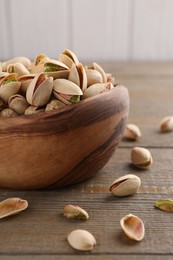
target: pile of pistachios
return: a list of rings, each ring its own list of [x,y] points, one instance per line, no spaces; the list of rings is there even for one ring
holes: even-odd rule
[[[39,54],[32,63],[27,57],[16,57],[13,59],[0,63],[0,116],[11,117],[9,116],[26,115],[61,108],[68,105],[79,102],[81,100],[96,95],[114,88],[114,78],[111,74],[107,74],[100,65],[94,62],[91,66],[84,66],[79,61],[76,55],[72,51],[67,49],[67,50],[60,54],[57,60],[52,59],[44,54]]]

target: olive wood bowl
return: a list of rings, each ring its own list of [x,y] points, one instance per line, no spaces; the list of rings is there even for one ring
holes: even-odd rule
[[[81,101],[77,104],[68,106],[59,110],[54,110],[26,116],[21,116],[10,118],[0,118],[0,187],[16,189],[27,189],[56,188],[78,183],[88,179],[95,175],[109,160],[116,148],[123,134],[128,115],[129,107],[129,98],[127,89],[123,86],[117,85],[114,89]]]

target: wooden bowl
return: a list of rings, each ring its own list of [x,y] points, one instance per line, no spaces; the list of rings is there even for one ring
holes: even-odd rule
[[[80,182],[88,179],[95,175],[109,160],[122,137],[128,114],[129,106],[128,90],[122,86],[117,86],[111,90],[84,100],[77,104],[66,107],[59,110],[44,112],[33,115],[10,118],[0,118],[0,186],[15,189],[32,189],[61,187]]]

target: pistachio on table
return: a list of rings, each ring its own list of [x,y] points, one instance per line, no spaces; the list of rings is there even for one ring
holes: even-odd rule
[[[144,238],[145,232],[145,228],[142,220],[138,217],[132,214],[128,214],[120,220],[120,224],[123,230],[128,237],[133,240],[140,241]]]
[[[139,147],[133,147],[131,151],[131,158],[132,162],[135,166],[139,168],[146,169],[148,168],[152,165],[153,161],[152,156],[149,150],[145,148]]]
[[[160,200],[155,202],[155,207],[159,208],[161,210],[168,212],[173,212],[173,200],[169,199],[164,199],[166,200]]]
[[[5,218],[5,217],[17,214],[24,210],[28,207],[28,203],[27,201],[20,198],[9,198],[7,199],[6,199],[1,202],[0,203],[0,218]]]
[[[163,132],[169,132],[173,131],[173,116],[168,116],[164,118],[163,118],[160,124],[160,131]]]
[[[137,192],[141,184],[141,181],[139,177],[135,175],[131,174],[120,177],[120,178],[117,179],[111,184],[110,189],[109,189],[112,194],[116,196],[126,196],[131,195]]]
[[[136,140],[141,137],[141,132],[138,126],[134,124],[127,124],[125,128],[124,135],[125,138],[132,140]]]
[[[89,232],[85,230],[79,229],[75,230],[74,230],[68,235],[67,239],[69,243],[74,249],[84,251],[91,251],[94,247],[96,245],[96,241],[93,235]]]
[[[78,206],[74,205],[67,205],[64,207],[63,214],[66,218],[73,219],[84,220],[88,220],[89,218],[89,216],[87,212],[82,208]]]

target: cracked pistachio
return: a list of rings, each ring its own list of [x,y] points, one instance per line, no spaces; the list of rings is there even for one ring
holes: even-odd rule
[[[114,88],[113,84],[110,82],[106,83],[97,83],[90,86],[85,90],[83,95],[83,99],[97,95],[107,91]]]
[[[27,201],[20,198],[10,198],[6,199],[1,202],[0,203],[0,218],[3,218],[8,217],[8,216],[17,214],[24,210],[28,207],[28,203]]]
[[[59,55],[59,59],[58,60],[66,65],[67,65],[67,66],[70,70],[73,64],[74,64],[78,65],[76,64],[79,64],[79,61],[76,55],[75,54],[75,53],[68,49],[65,49],[67,50],[63,50],[65,51]]]
[[[66,104],[65,104],[59,100],[55,99],[57,100],[53,100],[46,105],[45,111],[51,111],[52,110],[61,108],[66,106]]]
[[[133,147],[131,151],[131,160],[134,165],[139,168],[147,169],[148,168],[152,165],[153,161],[150,151],[148,149],[140,147]]]
[[[173,212],[173,200],[169,199],[164,199],[166,200],[160,200],[156,202],[155,203],[155,207],[159,208],[161,210],[168,212]]]
[[[160,124],[160,131],[163,132],[169,132],[173,131],[173,116],[168,116],[164,118],[163,119]]]
[[[18,74],[18,76],[26,75],[30,74],[28,70],[23,64],[18,62],[18,63],[13,64],[9,64],[7,67],[7,72],[10,73],[14,73]]]
[[[9,117],[18,116],[18,114],[16,112],[9,108],[5,108],[1,110],[0,115],[2,117]]]
[[[145,228],[142,220],[138,217],[132,214],[128,214],[120,220],[120,224],[123,230],[128,237],[133,240],[140,241],[144,238],[145,232]]]
[[[79,229],[77,230],[73,230],[67,237],[68,243],[69,241],[70,246],[77,250],[86,251],[91,251],[94,247],[96,245],[96,241],[93,235],[89,232],[85,230]]]
[[[103,79],[101,73],[99,71],[91,69],[86,69],[85,72],[86,70],[87,82],[87,87],[88,87],[94,84],[99,83],[103,83]]]
[[[31,61],[27,58],[22,56],[17,56],[19,57],[16,57],[12,59],[7,60],[7,61],[1,63],[2,69],[2,71],[6,71],[7,70],[7,66],[10,64],[19,63],[17,62],[21,63],[27,68],[31,65]]]
[[[139,128],[139,127],[134,124],[127,124],[125,128],[124,135],[125,138],[132,140],[136,140],[141,137],[141,132]]]
[[[112,194],[116,196],[126,196],[131,195],[137,192],[141,184],[141,181],[139,177],[135,175],[131,174],[129,174],[121,177],[115,180],[111,185],[109,189]]]
[[[12,96],[11,96],[8,101],[9,108],[10,108],[16,112],[17,114],[22,115],[24,114],[26,109],[30,106],[29,105],[26,100],[22,95],[16,94]]]
[[[69,80],[76,84],[80,87],[82,91],[86,91],[85,90],[87,87],[87,77],[86,72],[82,64],[80,63],[76,64],[78,65],[74,64],[72,65],[71,70],[69,74],[68,79]]]
[[[66,218],[72,219],[85,220],[89,219],[89,216],[87,212],[82,208],[78,206],[74,205],[67,205],[64,207],[63,214]]]
[[[25,113],[23,114],[27,115],[36,114],[44,111],[44,108],[42,108],[34,106],[29,106],[25,111]]]

